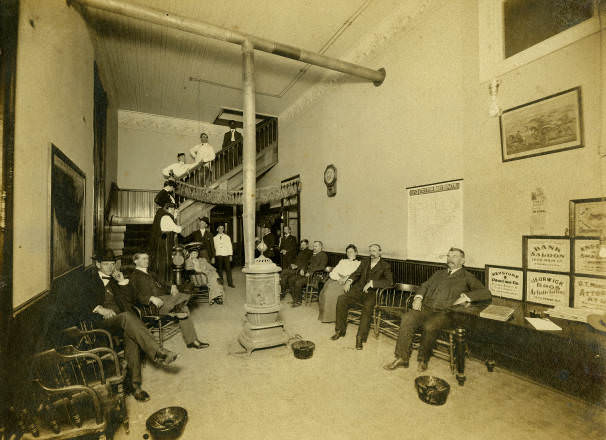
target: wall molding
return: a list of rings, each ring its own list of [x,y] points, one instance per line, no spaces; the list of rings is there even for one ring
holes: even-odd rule
[[[218,130],[223,131],[225,127],[219,127],[210,123],[151,114],[144,113],[126,110],[118,110],[118,124],[119,128],[123,128],[141,130],[167,134],[175,134],[185,136],[197,136],[203,131],[214,132]]]

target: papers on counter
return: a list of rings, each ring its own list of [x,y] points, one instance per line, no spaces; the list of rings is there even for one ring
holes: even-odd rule
[[[552,309],[549,309],[544,312],[548,314],[552,317],[560,318],[570,320],[581,322],[587,322],[587,316],[591,314],[602,314],[603,311],[581,308],[574,308],[561,306],[557,306]]]
[[[562,329],[550,320],[549,319],[533,318],[526,317],[525,319],[538,330],[543,331],[558,331]]]

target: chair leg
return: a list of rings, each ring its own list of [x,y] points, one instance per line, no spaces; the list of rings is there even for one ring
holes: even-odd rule
[[[454,344],[454,340],[453,335],[451,331],[448,332],[449,348],[449,357],[451,373],[454,374],[455,372],[455,365]]]
[[[162,349],[163,347],[163,331],[161,318],[159,318],[158,321],[158,332],[159,344]]]
[[[377,338],[378,339],[380,335],[381,310],[377,311],[376,308],[374,312],[374,317],[373,322],[374,320],[373,327],[373,331],[376,339]]]

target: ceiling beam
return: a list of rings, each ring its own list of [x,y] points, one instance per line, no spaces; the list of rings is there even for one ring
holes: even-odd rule
[[[159,25],[177,29],[190,33],[231,43],[241,45],[247,40],[253,45],[254,49],[336,71],[372,81],[375,86],[379,86],[383,83],[386,73],[384,68],[375,70],[299,48],[210,24],[205,22],[171,14],[165,11],[140,6],[116,0],[67,0],[68,5],[76,4],[85,7],[97,9],[124,16],[153,23]]]

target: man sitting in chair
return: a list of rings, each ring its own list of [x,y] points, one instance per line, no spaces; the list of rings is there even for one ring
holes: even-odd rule
[[[291,295],[293,299],[292,307],[297,307],[301,305],[302,295],[302,290],[309,278],[313,272],[323,270],[326,268],[328,261],[328,256],[323,250],[323,243],[320,241],[314,241],[312,254],[306,266],[298,268],[299,271],[295,277],[291,278]]]
[[[284,267],[280,274],[281,294],[281,298],[284,298],[286,294],[286,289],[291,290],[291,287],[294,286],[294,281],[300,268],[306,267],[313,252],[309,247],[309,241],[303,238],[300,242],[300,248],[294,260],[288,267]]]
[[[141,361],[140,350],[144,351],[150,359],[161,365],[167,365],[176,360],[177,354],[160,347],[143,323],[135,314],[128,310],[131,293],[129,283],[121,272],[115,270],[116,266],[116,259],[112,250],[106,250],[99,254],[95,255],[96,267],[93,271],[84,271],[78,281],[78,294],[71,292],[61,292],[59,308],[72,317],[71,321],[91,321],[94,327],[108,330],[111,334],[123,335],[125,355],[131,382],[131,390],[136,400],[143,401],[149,400],[149,394],[141,388]]]
[[[335,334],[330,338],[335,341],[346,334],[348,307],[357,303],[363,304],[356,341],[356,349],[362,350],[368,336],[371,316],[376,300],[376,289],[389,287],[393,285],[393,277],[390,263],[381,258],[381,245],[372,243],[369,247],[370,258],[363,260],[357,270],[349,277],[344,286],[345,293],[337,299]]]
[[[169,286],[165,285],[153,272],[148,271],[149,263],[149,254],[142,252],[134,254],[133,260],[136,266],[130,277],[130,283],[137,303],[144,305],[152,304],[156,306],[160,315],[170,315],[179,318],[179,323],[181,330],[182,336],[188,348],[202,349],[208,347],[208,343],[203,342],[198,339],[193,323],[189,318],[189,311],[187,303],[192,295],[180,293],[175,285]],[[170,288],[170,294],[166,293]]]
[[[427,364],[436,340],[440,331],[449,325],[449,317],[446,311],[450,306],[469,302],[490,300],[491,296],[490,291],[484,287],[480,281],[462,267],[466,259],[463,250],[456,248],[450,248],[447,255],[447,263],[448,269],[437,271],[425,282],[421,286],[415,295],[412,306],[412,310],[402,314],[399,334],[395,350],[395,359],[383,367],[388,370],[393,370],[400,367],[404,368],[408,367],[414,333],[418,328],[422,327],[422,337],[418,353],[418,368],[420,372],[427,370]]]

